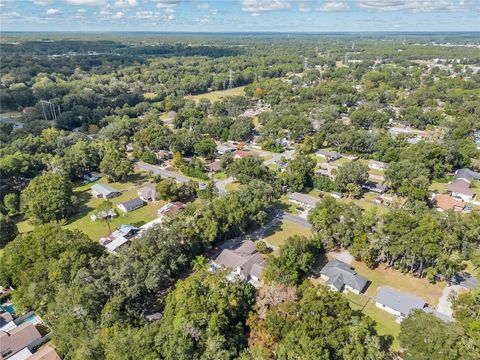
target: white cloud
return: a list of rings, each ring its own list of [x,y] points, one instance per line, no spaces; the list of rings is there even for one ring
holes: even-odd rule
[[[85,13],[86,11],[86,9],[80,8],[82,9],[78,9],[77,12],[80,13]]]
[[[156,0],[157,2],[156,8],[169,8],[177,6],[181,1],[182,0]]]
[[[46,11],[46,15],[51,16],[57,15],[60,14],[60,10],[58,9],[51,8]]]
[[[399,11],[403,10],[415,12],[446,11],[458,11],[472,9],[474,8],[474,0],[356,0],[356,4],[358,7],[370,10],[385,11]]]
[[[203,9],[204,10],[209,9],[209,4],[207,3],[201,3],[197,5],[198,10],[199,9]]]
[[[165,8],[165,12],[168,14],[173,14],[175,13],[175,9],[171,8],[167,8],[166,10]]]
[[[0,16],[1,16],[7,19],[15,18],[19,18],[22,17],[20,13],[16,12],[0,12]]]
[[[123,18],[126,15],[123,12],[119,11],[118,12],[114,14],[111,18],[116,20],[119,19]]]
[[[63,0],[67,3],[71,5],[81,5],[98,6],[102,6],[106,5],[106,0]]]
[[[316,9],[318,11],[324,12],[328,12],[345,11],[349,9],[349,7],[345,0],[326,0],[321,6]]]
[[[32,0],[32,1],[35,5],[44,6],[49,5],[51,2],[52,4],[52,0]]]
[[[253,16],[258,16],[260,13],[265,12],[285,9],[290,7],[290,3],[284,0],[241,0],[242,7],[242,11],[249,13]]]
[[[311,12],[313,9],[310,7],[306,5],[304,4],[306,3],[300,3],[299,6],[299,11],[302,12]]]
[[[123,8],[136,7],[137,5],[137,0],[117,0],[113,3],[112,7],[115,8]]]

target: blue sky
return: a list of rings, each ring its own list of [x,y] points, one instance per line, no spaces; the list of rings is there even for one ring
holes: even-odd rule
[[[174,31],[197,32],[337,32],[362,31],[480,31],[480,0],[0,0],[0,31]]]

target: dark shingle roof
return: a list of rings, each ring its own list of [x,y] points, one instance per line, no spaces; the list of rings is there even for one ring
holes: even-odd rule
[[[332,259],[321,269],[320,273],[325,276],[329,277],[327,283],[333,285],[340,290],[346,285],[361,292],[364,289],[368,282],[366,278],[357,274],[350,265],[336,259]]]

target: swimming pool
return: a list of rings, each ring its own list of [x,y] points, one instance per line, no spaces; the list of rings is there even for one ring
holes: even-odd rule
[[[15,315],[15,308],[13,304],[7,304],[9,305],[5,305],[1,306],[3,310],[7,311],[8,312],[13,316]]]
[[[32,323],[34,325],[38,324],[39,323],[40,323],[39,319],[34,315],[32,315],[24,319],[22,323],[27,323],[25,322]]]

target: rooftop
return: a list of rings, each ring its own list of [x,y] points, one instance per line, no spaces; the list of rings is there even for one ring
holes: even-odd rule
[[[343,262],[336,259],[332,259],[321,269],[320,273],[325,276],[329,277],[327,283],[334,285],[338,290],[342,289],[346,285],[350,287],[359,291],[363,291],[366,286],[368,282],[368,279],[362,276],[358,275],[352,267],[348,264]]]
[[[109,195],[109,194],[118,192],[118,191],[107,185],[103,184],[94,184],[91,189],[95,192],[99,194],[105,195]]]
[[[422,299],[413,295],[401,292],[388,287],[380,287],[377,294],[376,298],[376,302],[388,306],[388,307],[397,311],[404,315],[408,315],[412,309],[423,309],[427,303]]]

